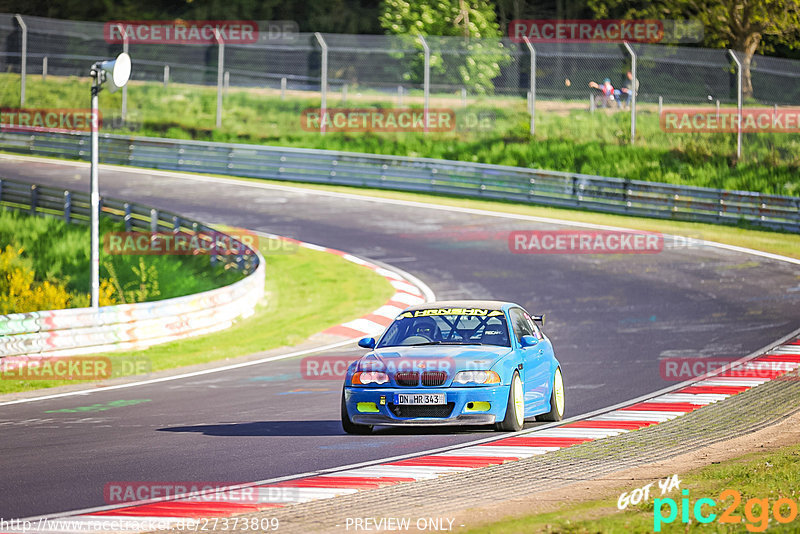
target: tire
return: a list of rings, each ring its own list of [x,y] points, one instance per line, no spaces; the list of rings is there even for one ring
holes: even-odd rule
[[[522,382],[517,372],[515,370],[509,389],[509,395],[505,417],[502,422],[496,423],[497,430],[515,432],[522,429],[524,422],[524,394]]]
[[[550,404],[551,408],[550,412],[537,416],[535,420],[543,422],[554,422],[561,421],[563,418],[565,403],[565,397],[562,374],[559,366],[554,375],[552,391],[551,392]]]
[[[345,432],[349,434],[364,435],[372,433],[373,425],[364,425],[352,423],[349,417],[346,406],[344,391],[343,389],[341,400],[341,415],[342,427]]]

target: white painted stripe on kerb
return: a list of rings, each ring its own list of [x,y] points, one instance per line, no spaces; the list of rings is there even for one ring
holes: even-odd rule
[[[523,458],[561,449],[558,447],[536,447],[514,446],[474,446],[462,449],[458,449],[437,454],[437,456],[478,456],[501,457],[512,457]]]
[[[318,499],[323,499],[356,493],[360,490],[353,488],[330,488],[300,487],[260,487],[256,488],[259,502],[266,503],[278,503],[276,504],[306,502]]]
[[[320,475],[321,476],[331,476],[378,477],[425,478],[436,478],[441,475],[469,470],[471,468],[459,467],[421,466],[401,466],[383,464],[379,465],[361,468]]]
[[[396,289],[410,293],[415,295],[419,295],[420,293],[419,289],[415,286],[406,282],[395,280],[390,281],[392,286]]]
[[[350,254],[344,254],[342,257],[346,260],[360,265],[367,266],[372,266],[372,264],[362,259],[357,257]]]
[[[378,274],[387,278],[391,278],[397,280],[402,280],[402,278],[398,274],[391,271],[387,269],[380,267],[376,267],[375,272]]]
[[[692,385],[697,387],[706,386],[737,386],[754,387],[770,380],[766,378],[746,378],[724,377],[715,377],[713,378],[701,381]]]
[[[635,421],[662,422],[670,420],[683,415],[683,412],[640,411],[616,411],[596,416],[588,419],[594,421]]]
[[[314,250],[322,252],[327,252],[329,248],[309,243],[301,242],[299,246],[313,250]]]
[[[402,311],[402,309],[396,306],[389,305],[385,305],[372,312],[372,314],[392,319],[396,318]]]
[[[424,300],[422,297],[412,294],[404,292],[398,292],[389,300],[404,303],[408,305],[413,305],[422,303]]]
[[[654,402],[664,402],[675,403],[686,402],[694,404],[701,404],[706,405],[725,399],[731,395],[725,394],[701,394],[679,393],[675,393],[673,394],[666,394],[653,399]]]
[[[533,437],[554,438],[573,438],[598,439],[609,436],[612,436],[628,432],[628,430],[623,429],[568,428],[560,427],[535,433]]]
[[[783,345],[773,349],[764,355],[768,355],[772,354],[776,355],[787,354],[800,354],[800,345]]]
[[[340,325],[355,330],[372,335],[380,333],[386,328],[384,326],[365,318],[360,318]]]

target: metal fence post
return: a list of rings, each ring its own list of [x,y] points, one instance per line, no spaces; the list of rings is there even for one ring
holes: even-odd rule
[[[127,89],[128,85],[127,83],[123,86],[122,91],[121,118],[124,123],[127,113]],[[122,35],[123,43],[123,52],[127,54],[129,50],[129,38],[127,33],[125,29],[122,24],[117,24],[117,29],[118,27]]]
[[[430,49],[425,39],[422,35],[418,35],[419,39],[423,47],[424,53],[424,77],[423,81],[424,103],[424,131],[428,133],[428,117],[429,107],[430,85]]]
[[[630,141],[631,145],[635,145],[636,129],[636,104],[638,88],[637,69],[637,57],[635,52],[632,47],[628,42],[623,42],[624,45],[631,57],[631,72],[632,76],[631,95],[631,107],[630,111],[631,115],[631,139]]]
[[[523,36],[523,39],[526,44],[530,54],[530,94],[529,103],[530,125],[530,131],[532,137],[535,133],[535,108],[536,74],[536,56],[534,48],[527,36]]]
[[[321,33],[315,31],[315,36],[321,48],[322,57],[321,58],[321,95],[320,118],[320,133],[325,134],[325,118],[327,107],[327,100],[328,52],[328,47]]]
[[[26,94],[26,81],[27,59],[27,26],[20,15],[16,13],[15,18],[22,31],[21,56],[20,72],[21,76],[20,95],[20,108],[24,107]]]
[[[737,138],[737,161],[741,159],[742,149],[742,127],[743,111],[742,106],[743,102],[742,83],[742,65],[738,58],[733,51],[729,49],[729,54],[735,63],[737,68],[737,101],[738,115]]]
[[[38,203],[38,185],[30,185],[30,214],[35,216]]]
[[[70,191],[64,191],[64,220],[68,225],[71,221],[71,216],[72,200]]]
[[[282,101],[285,100],[286,95],[287,83],[287,78],[282,76],[281,81],[280,89],[281,99]]]
[[[45,82],[47,77],[48,63],[48,57],[44,56],[42,60],[42,81]]]
[[[215,28],[215,37],[218,44],[218,60],[217,93],[216,128],[221,127],[223,98],[223,82],[224,60],[224,42],[218,28]]]
[[[164,65],[163,82],[165,89],[168,85],[170,76],[170,66],[168,65]]]

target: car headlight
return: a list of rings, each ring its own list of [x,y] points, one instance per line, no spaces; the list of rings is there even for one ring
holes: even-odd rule
[[[353,385],[385,384],[390,380],[387,374],[383,372],[371,371],[366,372],[357,372],[353,374],[352,381]]]
[[[456,374],[453,380],[453,383],[462,384],[474,383],[475,384],[497,384],[501,383],[500,375],[494,371],[484,371],[480,370],[478,371],[461,371]]]

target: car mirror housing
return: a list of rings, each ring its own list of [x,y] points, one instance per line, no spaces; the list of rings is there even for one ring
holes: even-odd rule
[[[524,348],[532,347],[538,344],[539,340],[535,336],[529,335],[524,335],[521,339],[521,346]]]
[[[363,348],[372,349],[374,348],[376,344],[376,340],[372,337],[367,337],[360,339],[358,342],[358,346]]]

